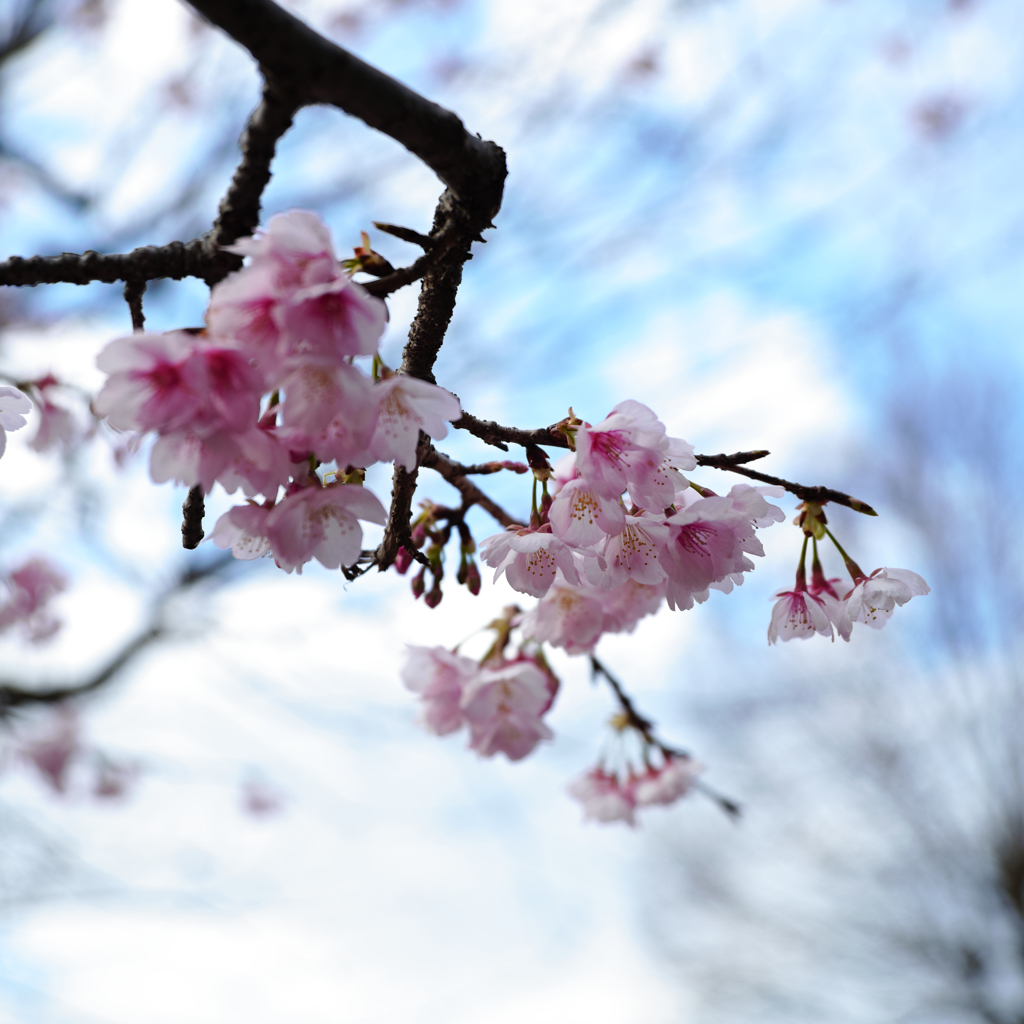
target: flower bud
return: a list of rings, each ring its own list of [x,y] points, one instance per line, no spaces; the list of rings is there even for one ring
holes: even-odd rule
[[[423,595],[425,588],[425,583],[424,579],[425,571],[425,567],[411,579],[411,588],[414,598],[417,599]]]
[[[481,587],[481,576],[477,565],[475,561],[471,559],[468,562],[465,583],[471,594],[475,596],[479,595]]]
[[[421,548],[425,542],[427,534],[426,530],[426,526],[424,522],[420,521],[413,525],[411,532],[411,541],[416,548]]]
[[[393,564],[397,573],[404,576],[413,562],[413,557],[403,546],[397,553]]]
[[[443,595],[440,585],[440,577],[435,577],[434,585],[424,598],[426,605],[431,608],[436,608],[441,602]]]

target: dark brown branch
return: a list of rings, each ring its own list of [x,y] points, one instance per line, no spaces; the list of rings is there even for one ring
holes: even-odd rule
[[[265,81],[261,101],[250,117],[239,143],[242,156],[228,189],[219,206],[218,216],[211,233],[212,244],[217,247],[229,245],[243,237],[251,236],[258,228],[262,194],[271,177],[271,165],[278,141],[290,128],[298,105],[295,101],[283,95],[269,83]]]
[[[467,478],[467,474],[479,470],[476,466],[464,466],[452,460],[431,446],[421,461],[421,466],[435,470],[446,480],[459,490],[463,498],[463,507],[467,508],[475,504],[480,506],[504,527],[525,525],[516,520]]]
[[[403,466],[396,464],[394,469],[391,504],[383,538],[374,555],[374,562],[382,572],[391,567],[401,547],[412,547],[410,522],[413,498],[415,493],[418,469],[408,472]],[[421,463],[431,445],[429,437],[421,430],[417,450],[417,468]]]
[[[249,51],[275,85],[307,103],[327,103],[337,107],[402,144],[436,172],[470,214],[477,232],[487,226],[500,207],[506,168],[502,149],[468,132],[457,115],[432,102],[328,40],[271,0],[191,0],[191,5],[207,20],[219,27]]]
[[[126,644],[118,653],[91,677],[80,683],[43,686],[27,686],[8,680],[0,680],[0,719],[13,708],[37,704],[55,704],[94,692],[110,681],[146,648],[170,632],[162,620],[164,610],[169,600],[199,583],[215,577],[237,564],[231,555],[225,555],[200,566],[193,566],[181,572],[156,603],[149,626]]]
[[[829,502],[845,506],[867,515],[877,516],[877,512],[866,503],[845,493],[823,486],[807,486],[792,482],[738,465],[714,467],[737,473],[762,482],[782,487],[802,500],[822,504]]]
[[[38,688],[26,688],[10,682],[0,682],[0,718],[12,708],[33,704],[54,704],[91,693],[103,686],[143,650],[165,633],[161,627],[153,626],[129,642],[118,654],[90,679],[81,684]]]
[[[568,441],[563,434],[555,432],[552,427],[529,430],[503,426],[493,421],[482,420],[464,411],[462,416],[451,424],[454,428],[465,430],[487,443],[504,451],[508,451],[507,443],[514,443],[526,447],[530,445],[540,445],[550,447],[569,448]]]
[[[140,332],[144,330],[145,320],[143,308],[143,296],[147,286],[147,281],[134,279],[126,282],[124,288],[124,297],[129,307],[133,332]]]
[[[205,236],[186,243],[175,241],[166,245],[140,247],[126,254],[101,254],[90,250],[82,254],[64,253],[58,256],[23,258],[15,255],[0,263],[0,285],[31,286],[61,282],[82,285],[94,282],[143,281],[165,278],[178,280],[188,277],[219,279],[242,265],[241,258],[233,254],[214,250]]]
[[[205,536],[202,524],[205,512],[204,493],[201,485],[196,484],[189,489],[186,499],[182,506],[183,520],[181,527],[182,545],[185,549],[194,550]]]
[[[755,450],[753,451],[738,452],[731,455],[720,454],[716,455],[695,455],[696,463],[702,467],[721,468],[725,469],[750,462],[755,461],[770,455],[770,450]]]
[[[405,241],[419,246],[429,253],[436,243],[434,239],[411,229],[382,222],[373,221],[374,227],[379,230]]]

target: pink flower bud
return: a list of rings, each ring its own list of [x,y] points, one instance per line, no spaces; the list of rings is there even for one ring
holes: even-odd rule
[[[414,576],[411,582],[411,588],[414,598],[417,599],[423,595],[425,588],[424,576],[425,572],[425,568],[421,568],[420,572]]]
[[[434,585],[424,598],[426,605],[431,608],[436,608],[441,602],[443,595],[440,585],[440,579],[435,577]]]
[[[467,568],[465,584],[471,594],[475,596],[479,595],[481,587],[481,577],[476,561],[470,560]]]
[[[398,551],[393,564],[397,573],[404,576],[413,562],[413,556],[403,547]]]

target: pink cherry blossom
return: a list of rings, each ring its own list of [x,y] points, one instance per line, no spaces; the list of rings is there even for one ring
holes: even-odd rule
[[[437,735],[446,735],[459,729],[465,721],[460,705],[466,688],[481,672],[476,661],[448,651],[442,647],[421,647],[409,645],[407,649],[407,660],[400,675],[407,688],[419,694],[423,702],[421,719],[426,729]]]
[[[230,509],[219,518],[211,534],[210,538],[215,545],[223,549],[230,548],[235,559],[250,560],[262,556],[270,551],[270,543],[267,533],[267,519],[272,506],[266,506],[251,503]]]
[[[416,467],[416,452],[421,429],[434,439],[444,438],[448,433],[447,422],[458,419],[462,413],[458,399],[449,392],[433,384],[402,374],[395,374],[377,383],[373,389],[377,404],[376,425],[368,448],[374,459],[385,462],[393,461],[410,472]]]
[[[67,588],[67,578],[45,558],[39,557],[29,560],[5,577],[9,596],[0,606],[0,631],[19,623],[23,625],[31,642],[38,643],[51,638],[63,624],[48,609],[49,600]]]
[[[582,477],[566,481],[557,492],[548,511],[548,517],[553,533],[572,547],[585,547],[604,542],[609,535],[619,533],[625,524],[625,511],[618,497],[608,498],[598,495]]]
[[[602,631],[608,633],[632,633],[641,618],[656,613],[665,597],[666,589],[666,580],[654,585],[642,584],[633,579],[629,579],[619,587],[606,591],[602,590],[598,591],[604,614]]]
[[[590,652],[601,635],[605,617],[604,609],[598,591],[579,588],[556,582],[534,608],[524,616],[520,623],[525,637],[564,648],[570,655]]]
[[[32,410],[32,403],[30,399],[14,387],[4,385],[0,387],[0,457],[4,453],[6,446],[6,431],[18,430],[26,424],[25,414]]]
[[[58,447],[68,451],[75,445],[78,434],[74,418],[69,410],[50,401],[44,396],[43,401],[39,403],[40,421],[35,434],[29,444],[35,451],[44,452]]]
[[[649,767],[644,774],[635,777],[632,781],[631,789],[637,805],[669,805],[690,791],[702,768],[700,764],[688,757],[676,756],[667,756],[664,764],[660,768]]]
[[[670,532],[664,521],[664,516],[625,516],[623,530],[607,538],[603,551],[606,568],[601,581],[601,586],[609,590],[617,588],[630,579],[642,584],[655,585],[666,579],[667,573],[663,565],[665,547],[668,541]]]
[[[345,275],[298,290],[285,302],[276,307],[275,314],[281,326],[281,348],[279,353],[286,366],[296,366],[311,358],[339,366],[346,357],[375,354],[387,321],[387,312],[383,301],[372,296]]]
[[[471,735],[470,747],[486,758],[502,751],[512,761],[520,760],[532,752],[541,740],[551,739],[553,734],[540,717],[551,705],[551,678],[531,661],[521,660],[482,670],[466,684],[461,703],[462,712],[469,726]]]
[[[72,711],[61,707],[54,716],[46,733],[22,745],[18,751],[20,757],[34,766],[57,794],[65,794],[67,787],[67,773],[73,759],[81,748],[77,720]]]
[[[495,568],[495,581],[503,572],[511,586],[518,591],[541,598],[549,589],[559,571],[566,582],[576,585],[580,582],[571,548],[552,534],[549,527],[534,531],[517,528],[486,538],[479,551],[485,564]]]
[[[110,376],[93,403],[96,414],[107,419],[111,426],[123,430],[158,430],[168,432],[189,426],[206,412],[200,366],[188,359],[196,345],[196,338],[182,330],[162,334],[146,332],[114,340],[101,351],[96,360],[97,367]]]
[[[272,268],[275,274],[275,286],[281,289],[306,287],[334,279],[343,271],[335,257],[330,232],[320,215],[312,211],[295,209],[272,217],[265,228],[252,237],[244,238],[225,248],[229,251],[252,257],[251,268]]]
[[[662,566],[669,578],[666,595],[670,608],[691,608],[694,599],[703,600],[710,585],[724,580],[732,574],[753,569],[753,563],[745,557],[745,552],[763,554],[763,548],[755,536],[752,521],[734,510],[732,499],[716,496],[700,499],[668,518],[669,538],[664,550]]]
[[[848,643],[852,632],[852,625],[846,601],[840,598],[836,585],[843,582],[838,578],[826,579],[819,562],[815,561],[812,570],[812,578],[809,588],[809,593],[818,600],[836,631]]]
[[[913,597],[928,594],[931,590],[921,576],[909,570],[896,568],[878,568],[869,577],[859,579],[851,592],[847,595],[846,604],[851,621],[863,623],[875,629],[881,629],[891,616],[896,606],[902,606]]]
[[[206,318],[210,333],[218,338],[231,340],[256,361],[269,383],[275,386],[279,383],[281,332],[277,308],[287,293],[277,286],[278,275],[273,265],[249,267],[228,276],[213,288]]]
[[[798,585],[794,590],[778,592],[775,596],[779,599],[773,608],[768,631],[768,644],[775,644],[780,637],[784,641],[795,639],[806,639],[818,632],[834,640],[831,621],[820,598],[808,592],[806,585],[802,587]]]
[[[384,525],[386,518],[385,510],[377,498],[367,489],[356,485],[335,484],[327,487],[309,486],[290,494],[270,512],[267,518],[267,534],[276,563],[287,572],[301,571],[302,565],[314,558],[329,570],[354,564],[361,553],[362,533],[359,519]]]
[[[576,469],[597,493],[607,498],[616,498],[628,489],[632,500],[638,505],[659,511],[671,504],[675,492],[682,481],[678,471],[694,468],[693,448],[684,441],[666,437],[665,427],[650,409],[639,402],[628,400],[617,405],[605,420],[595,426],[584,424],[578,429],[576,437]]]
[[[356,367],[346,364],[335,366],[310,362],[293,371],[283,381],[285,397],[281,407],[282,437],[294,451],[308,450],[314,452],[323,461],[335,461],[341,466],[370,463],[370,459],[364,458],[375,426],[376,405],[372,381]]]
[[[587,772],[572,782],[568,787],[568,792],[583,805],[585,819],[603,822],[623,821],[632,826],[635,826],[635,798],[630,787],[622,785],[616,775],[607,772],[599,766]]]

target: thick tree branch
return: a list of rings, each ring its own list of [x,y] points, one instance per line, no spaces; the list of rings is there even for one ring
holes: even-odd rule
[[[271,0],[189,0],[196,11],[247,49],[275,85],[307,103],[330,103],[399,142],[430,167],[453,192],[479,230],[487,226],[500,207],[506,168],[502,149],[469,133],[456,115],[429,100],[325,38]]]

